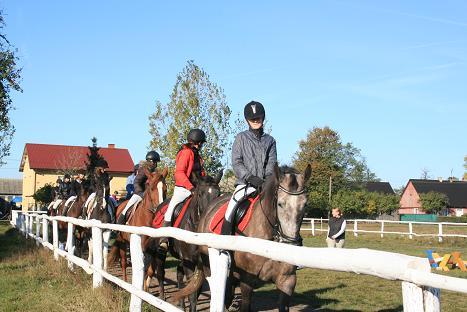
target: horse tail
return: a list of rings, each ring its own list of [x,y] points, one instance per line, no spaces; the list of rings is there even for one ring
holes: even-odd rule
[[[173,302],[177,302],[186,297],[199,290],[203,284],[205,277],[204,272],[200,264],[195,269],[193,276],[191,278],[188,282],[186,286],[173,294],[171,300]]]

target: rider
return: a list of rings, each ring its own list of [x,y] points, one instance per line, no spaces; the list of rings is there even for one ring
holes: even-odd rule
[[[63,180],[58,186],[58,192],[57,190],[58,196],[58,200],[56,200],[53,206],[53,208],[55,211],[63,200],[67,200],[69,198],[71,189],[71,178],[69,174],[65,174]]]
[[[126,220],[126,214],[128,210],[132,205],[137,204],[142,200],[146,182],[147,178],[145,174],[145,169],[152,173],[156,170],[158,161],[160,163],[160,156],[157,152],[152,150],[146,154],[146,162],[142,162],[139,166],[136,176],[134,180],[134,192],[121,214],[119,216],[117,222],[119,224],[125,224]]]
[[[134,170],[131,175],[127,177],[126,185],[126,189],[127,193],[126,198],[127,200],[130,199],[134,192],[134,183],[136,176],[138,172],[139,164],[137,164],[134,166]]]
[[[84,180],[84,173],[80,172],[79,173],[75,175],[74,179],[71,181],[70,188],[69,197],[65,203],[65,208],[62,215],[66,215],[69,204],[75,200],[80,195],[82,184]]]
[[[224,216],[225,220],[223,224],[222,231],[223,235],[232,235],[232,220],[235,213],[237,202],[260,189],[267,176],[273,174],[273,170],[277,160],[276,142],[274,138],[264,132],[265,109],[261,103],[255,101],[251,101],[244,107],[244,116],[249,127],[249,129],[238,134],[235,138],[232,148],[232,164],[236,180],[236,188],[230,200]]]
[[[171,226],[171,221],[174,210],[176,206],[190,196],[194,187],[193,174],[197,174],[200,176],[205,176],[205,172],[203,166],[203,160],[199,154],[199,150],[206,141],[206,135],[202,129],[191,129],[187,136],[187,143],[182,146],[176,157],[176,165],[174,177],[175,179],[175,183],[174,192],[164,216],[164,226]]]
[[[52,195],[53,199],[52,200],[49,204],[47,208],[47,210],[49,210],[54,206],[55,202],[59,200],[59,189],[62,182],[63,181],[59,178],[57,178],[55,187],[53,187],[52,191]]]

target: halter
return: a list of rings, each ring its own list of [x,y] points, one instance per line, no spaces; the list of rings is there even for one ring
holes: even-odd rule
[[[298,191],[290,191],[284,188],[283,186],[279,184],[279,189],[286,193],[287,194],[295,196],[301,195],[305,193],[306,191],[304,187],[302,190]]]

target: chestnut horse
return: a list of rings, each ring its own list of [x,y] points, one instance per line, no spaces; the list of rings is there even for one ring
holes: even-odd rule
[[[311,175],[311,165],[307,166],[305,172],[301,174],[293,168],[283,167],[279,169],[277,164],[273,174],[267,178],[259,199],[255,204],[250,221],[242,233],[246,236],[278,241],[297,245],[301,244],[300,229],[307,197],[304,186]],[[232,252],[231,277],[233,285],[240,284],[242,298],[241,311],[250,311],[251,299],[253,288],[257,281],[268,282],[275,282],[276,286],[280,291],[279,302],[279,311],[288,311],[290,298],[293,293],[296,283],[296,266],[289,264],[272,260],[252,254],[243,252]],[[173,299],[177,300],[198,291],[202,284],[205,277],[210,275],[208,252],[207,246],[199,246],[203,267],[197,267],[194,277],[185,288],[174,294]],[[229,200],[231,196],[222,196],[208,207],[202,215],[198,228],[198,232],[209,232],[209,224],[219,208]],[[233,297],[233,292],[228,291],[226,298],[226,305],[229,306]],[[228,287],[230,291],[234,287]]]
[[[128,225],[135,226],[144,226],[151,227],[156,207],[163,201],[166,196],[167,190],[165,179],[169,171],[165,167],[161,174],[157,169],[152,173],[145,169],[144,172],[147,178],[146,187],[142,200],[137,206],[133,216],[128,220]],[[107,260],[108,265],[112,264],[119,256],[124,280],[127,281],[127,275],[126,271],[127,263],[126,254],[130,240],[130,234],[125,232],[119,232],[115,242],[112,247]],[[153,269],[155,260],[153,256],[158,257],[161,255],[155,254],[153,250],[149,250],[148,245],[149,240],[147,236],[142,236],[142,248],[144,255],[145,270],[147,277],[145,284],[145,290],[149,289],[149,283],[154,273]],[[119,216],[128,201],[127,199],[117,207],[116,218]],[[163,282],[160,286],[163,290]]]

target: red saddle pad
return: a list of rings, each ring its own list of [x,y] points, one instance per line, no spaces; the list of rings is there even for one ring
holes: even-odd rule
[[[210,232],[217,234],[221,234],[222,226],[224,222],[224,216],[227,209],[228,201],[222,205],[218,210],[212,219],[210,223],[209,228]],[[236,225],[237,231],[235,232],[243,232],[247,226],[251,218],[253,211],[254,205],[259,198],[259,194],[254,198],[247,198],[250,203],[245,214],[240,223]],[[235,234],[238,235],[238,233]]]
[[[155,228],[159,228],[163,226],[165,213],[166,213],[169,203],[168,201],[167,203],[161,206],[156,212],[154,218],[152,222],[152,227]],[[184,203],[179,215],[178,216],[173,225],[173,227],[179,227],[180,224],[182,220],[191,201],[191,197],[189,197]]]

